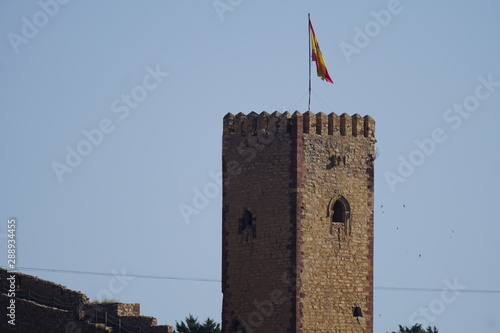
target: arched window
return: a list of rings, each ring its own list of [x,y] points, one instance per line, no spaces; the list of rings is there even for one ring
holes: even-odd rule
[[[330,223],[330,232],[333,237],[338,243],[338,248],[348,245],[349,237],[351,233],[351,220],[350,222],[351,214],[350,207],[349,203],[345,197],[340,195],[331,199],[328,208],[328,216]]]
[[[339,200],[338,200],[334,203],[333,207],[333,211],[332,222],[340,222],[345,223],[346,221],[346,209],[343,203]]]
[[[350,216],[350,207],[348,201],[342,196],[340,196],[334,203],[331,207],[331,221],[334,222],[346,223],[347,220]]]
[[[353,308],[353,316],[356,317],[363,317],[363,315],[362,311],[360,307],[357,306]]]

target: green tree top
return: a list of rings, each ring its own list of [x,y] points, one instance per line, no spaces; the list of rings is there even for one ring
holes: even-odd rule
[[[197,317],[195,318],[190,314],[185,320],[180,323],[176,322],[176,331],[183,333],[221,333],[220,324],[216,322],[210,318],[207,318],[204,323],[200,324]]]
[[[399,325],[399,330],[398,332],[394,332],[394,331],[391,333],[438,333],[438,331],[436,327],[433,327],[429,326],[426,330],[422,328],[422,325],[420,324],[414,324],[411,328],[405,327],[404,327],[401,325]]]

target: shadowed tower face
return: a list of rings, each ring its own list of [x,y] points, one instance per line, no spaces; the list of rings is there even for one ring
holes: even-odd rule
[[[375,123],[371,117],[313,113],[255,114],[228,114],[224,117],[223,136],[223,235],[222,289],[223,295],[222,328],[225,333],[256,332],[260,333],[299,332],[371,333],[373,329],[373,216]]]

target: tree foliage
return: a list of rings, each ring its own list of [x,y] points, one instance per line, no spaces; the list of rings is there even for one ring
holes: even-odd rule
[[[196,318],[189,314],[189,316],[185,318],[185,321],[181,321],[181,323],[176,322],[176,328],[177,332],[186,333],[220,333],[221,331],[220,324],[216,322],[210,318],[207,318],[204,323],[199,323],[197,316]]]
[[[398,332],[394,332],[394,331],[391,333],[438,333],[438,331],[436,327],[435,326],[433,327],[430,326],[426,329],[422,328],[422,325],[420,324],[416,324],[411,327],[412,328],[406,327],[401,326],[403,325],[399,325],[399,330]]]

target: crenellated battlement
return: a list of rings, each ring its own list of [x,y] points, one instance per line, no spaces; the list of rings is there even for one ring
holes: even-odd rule
[[[271,114],[264,112],[260,114],[253,112],[247,114],[239,113],[235,115],[228,113],[224,118],[223,135],[230,135],[251,136],[261,134],[272,134],[282,132],[290,133],[294,123],[303,123],[303,133],[308,134],[343,136],[366,137],[375,139],[375,122],[373,118],[368,115],[363,117],[357,114],[351,116],[345,113],[340,116],[334,113],[326,114],[320,112],[316,114],[312,112],[308,111],[302,114],[296,110],[292,115],[288,112],[281,113],[276,111]]]

